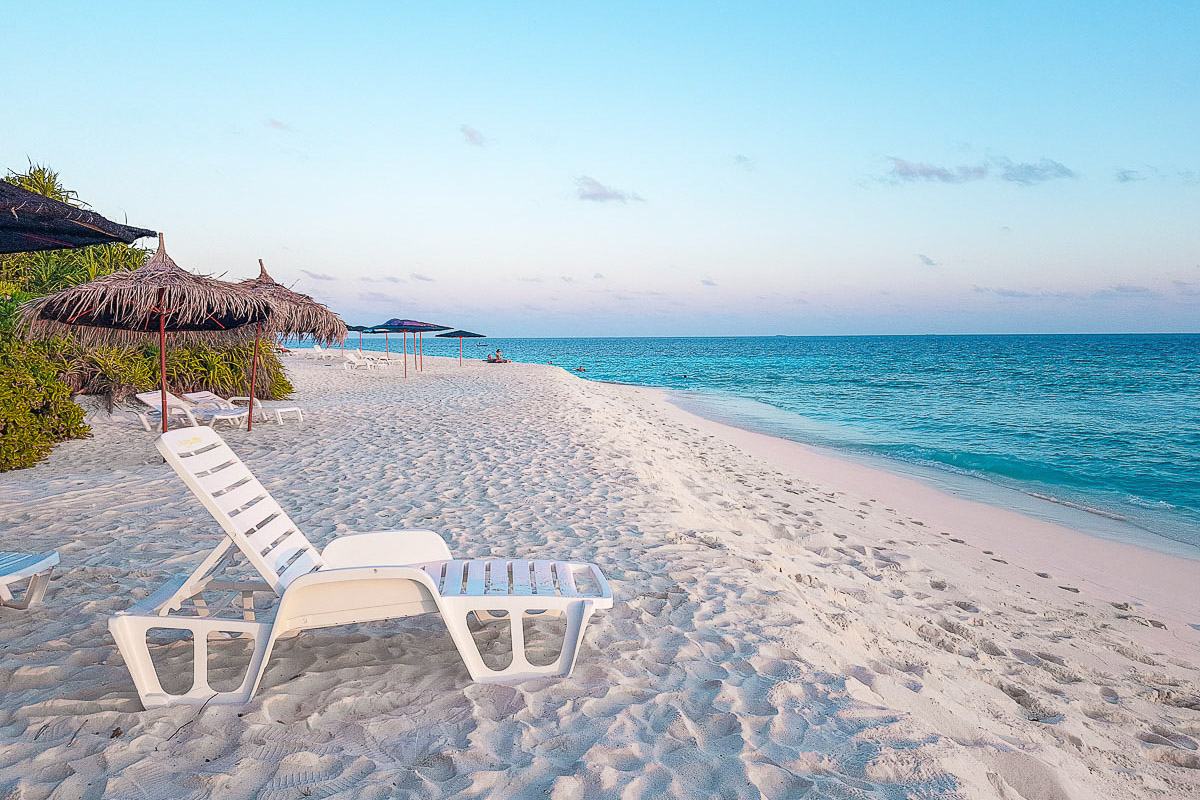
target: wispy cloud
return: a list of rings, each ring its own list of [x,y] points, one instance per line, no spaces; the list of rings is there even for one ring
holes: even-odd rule
[[[405,282],[405,279],[392,275],[378,277],[364,276],[359,279],[365,282],[388,282],[397,284]]]
[[[1074,171],[1057,161],[1050,159],[1043,159],[1033,162],[1017,162],[1002,156],[990,159],[985,163],[952,166],[910,161],[902,158],[889,156],[890,170],[877,180],[894,185],[904,183],[932,183],[957,184],[982,180],[991,177],[1028,186],[1054,180],[1079,177]]]
[[[977,180],[987,177],[989,168],[984,165],[973,166],[967,165],[949,167],[910,161],[896,157],[888,157],[892,167],[885,178],[895,182],[925,182],[958,183]]]
[[[335,277],[327,274],[314,272],[307,270],[301,268],[300,272],[312,279],[324,281],[333,281],[337,279]]]
[[[636,201],[645,201],[636,193],[621,191],[600,183],[590,176],[578,176],[576,180],[578,196],[581,200],[597,202],[614,202],[626,203],[631,200]]]
[[[739,154],[734,156],[733,161],[738,167],[746,171],[754,171],[755,167],[755,162],[750,158],[744,155]]]
[[[463,123],[460,127],[460,131],[466,143],[469,145],[477,147],[484,147],[487,142],[486,138],[481,132]]]
[[[371,291],[372,292],[364,292],[359,294],[359,299],[363,301],[375,303],[384,303],[399,304],[404,302],[404,299],[387,293]]]
[[[1116,172],[1114,177],[1117,182],[1122,183],[1138,182],[1146,180],[1146,176],[1139,170],[1125,169],[1121,169]]]
[[[560,276],[560,280],[565,283],[575,283],[575,278],[568,276]]]
[[[926,266],[938,266],[939,264],[930,257],[923,253],[919,253],[915,255],[920,261],[920,262]]]
[[[410,274],[411,278],[418,281],[427,282],[435,282],[435,278],[419,273],[414,272]]]
[[[700,282],[703,286],[716,287],[718,284],[714,281],[710,279],[701,279]]]
[[[273,118],[272,118],[265,121],[264,126],[272,130],[283,131],[290,130],[289,126],[283,122]]]
[[[1139,285],[1125,284],[1118,284],[1100,291],[1096,294],[1102,294],[1111,293],[1121,295],[1147,295],[1156,294],[1148,287]]]
[[[1014,162],[1006,158],[1000,158],[995,161],[1000,170],[1000,179],[1028,186],[1053,180],[1074,178],[1078,177],[1076,173],[1056,160],[1042,159],[1036,162]]]
[[[1009,298],[1027,298],[1039,296],[1035,293],[1021,290],[1001,288],[994,288],[978,286],[972,287],[976,293],[997,295],[997,296]]]
[[[542,277],[530,276],[525,277],[518,277],[517,280],[521,282],[532,283],[542,283],[543,281]]]
[[[603,280],[605,279],[605,275],[603,273],[597,272],[593,275],[593,279],[598,280]]]

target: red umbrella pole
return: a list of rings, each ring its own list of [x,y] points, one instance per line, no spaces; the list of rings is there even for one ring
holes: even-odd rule
[[[385,330],[385,348],[388,359],[390,360],[390,345],[389,334]]]
[[[158,300],[160,316],[160,380],[162,429],[165,434],[168,429],[167,396],[165,368],[165,311],[163,307],[164,289],[158,289]]]
[[[255,403],[255,395],[256,373],[259,344],[259,339],[261,335],[261,323],[256,324],[256,335],[254,343],[252,362],[252,370],[250,386],[250,405],[247,423],[247,431],[252,430],[252,425]]]
[[[404,373],[404,377],[407,378],[407,353],[408,355],[407,346],[408,348],[407,339],[407,330],[403,334],[403,351]]]

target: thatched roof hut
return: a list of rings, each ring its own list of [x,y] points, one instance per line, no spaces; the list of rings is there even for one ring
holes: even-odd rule
[[[250,334],[236,329],[269,319],[272,309],[268,300],[249,291],[246,287],[191,273],[180,268],[167,254],[160,233],[158,250],[141,268],[116,272],[23,304],[20,312],[27,338],[38,339],[56,335],[72,335],[83,343],[121,346],[146,342],[151,336],[158,337],[160,328],[176,342],[196,340],[203,331],[206,342],[227,333],[229,339],[247,338]]]
[[[129,244],[140,238],[155,235],[154,231],[115,223],[96,213],[70,205],[0,180],[0,253],[29,252],[82,247],[91,245],[121,242]]]
[[[266,271],[262,259],[259,259],[260,277],[243,281],[239,285],[246,288],[256,295],[267,299],[272,307],[272,314],[264,324],[264,329],[282,335],[310,336],[319,343],[328,345],[344,340],[348,328],[338,315],[308,295],[291,290],[276,282]]]

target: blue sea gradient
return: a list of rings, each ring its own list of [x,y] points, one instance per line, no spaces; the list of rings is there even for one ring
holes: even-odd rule
[[[501,339],[465,340],[464,356],[477,359],[499,347],[513,360],[584,368],[579,377],[665,388],[682,405],[702,415],[742,427],[828,449],[921,478],[956,493],[1015,508],[1089,532],[1192,558],[1200,558],[1200,334],[1156,335],[1076,335]],[[425,337],[425,354],[458,356],[458,341]],[[364,337],[364,348],[384,350],[383,337]]]

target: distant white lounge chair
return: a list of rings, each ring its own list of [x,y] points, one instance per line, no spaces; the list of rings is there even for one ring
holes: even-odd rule
[[[365,352],[360,349],[356,349],[351,351],[353,355],[376,364],[380,364],[390,366],[396,363],[387,354],[379,353],[369,353]]]
[[[344,365],[345,369],[376,369],[376,363],[363,357],[347,352],[344,356]]]
[[[56,551],[49,551],[44,553],[33,555],[18,553],[0,552],[0,605],[20,609],[24,609],[41,602],[43,598],[54,567],[59,563],[59,556]],[[28,583],[20,600],[15,599],[11,586],[27,578]]]
[[[208,408],[237,411],[244,411],[247,409],[237,404],[242,403],[251,404],[251,398],[244,396],[236,396],[225,399],[210,391],[184,393],[183,397],[203,409]],[[278,424],[283,425],[285,414],[294,415],[298,422],[303,422],[303,413],[301,408],[296,406],[264,406],[256,397],[252,403],[256,420],[266,420],[273,417]]]
[[[595,565],[558,561],[501,559],[455,560],[439,535],[427,530],[382,531],[338,536],[319,553],[221,438],[208,427],[165,432],[155,441],[159,451],[225,531],[226,537],[190,575],[180,575],[131,608],[110,618],[109,626],[146,708],[170,704],[247,703],[256,691],[276,640],[310,629],[439,612],[473,680],[482,682],[515,680],[536,676],[566,676],[572,671],[587,623],[594,610],[612,608],[612,593],[602,573]],[[150,655],[147,636],[151,628],[190,632],[194,647],[192,687],[182,695],[164,692]],[[208,651],[214,640],[248,636],[254,643],[245,677],[234,690],[213,690],[208,681]],[[566,632],[558,658],[546,665],[531,665],[525,654],[524,621],[530,618],[564,615]],[[507,668],[493,669],[484,662],[467,624],[469,613],[480,622],[508,622],[513,656]],[[221,577],[239,553],[264,580],[240,581]],[[256,593],[278,595],[273,617],[254,602]]]
[[[178,416],[194,427],[200,426],[197,416],[205,423],[211,426],[222,420],[235,427],[241,427],[248,416],[248,410],[236,408],[232,410],[216,407],[203,407],[186,401],[168,392],[166,396],[167,400],[167,412],[169,417]],[[136,399],[153,411],[161,411],[161,395],[159,391],[136,393]],[[146,412],[135,412],[144,428],[149,432],[154,429]]]
[[[334,351],[330,349],[322,348],[319,344],[315,344],[306,355],[307,358],[322,360],[338,360],[342,354],[338,351]]]

